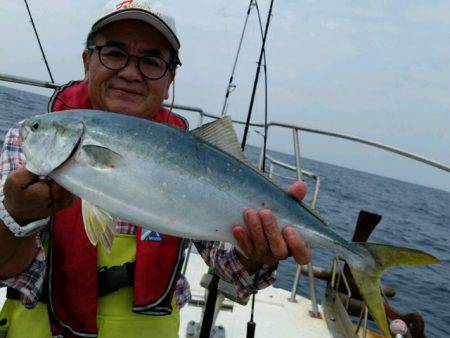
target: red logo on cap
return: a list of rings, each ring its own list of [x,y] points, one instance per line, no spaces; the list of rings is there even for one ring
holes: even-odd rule
[[[131,5],[133,2],[133,0],[126,0],[116,5],[116,9],[118,10],[128,5]]]

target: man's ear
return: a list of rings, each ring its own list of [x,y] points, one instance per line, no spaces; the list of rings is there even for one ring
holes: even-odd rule
[[[90,60],[90,56],[88,51],[86,50],[84,50],[82,54],[83,63],[84,67],[84,73],[85,75],[84,80],[87,81],[87,74],[89,70]]]
[[[174,81],[176,73],[176,71],[174,70],[172,71],[170,71],[168,80],[167,85],[167,86],[165,93],[164,98],[166,101],[169,97],[169,92],[171,84],[174,85]]]

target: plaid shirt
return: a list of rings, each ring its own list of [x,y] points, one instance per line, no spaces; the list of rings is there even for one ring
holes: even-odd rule
[[[233,247],[227,243],[204,241],[193,241],[198,251],[208,265],[214,268],[216,274],[222,278],[231,281],[240,297],[246,298],[253,292],[273,284],[275,280],[275,269],[265,266],[252,277],[248,273],[240,262]],[[22,295],[21,302],[28,308],[34,308],[42,292],[46,270],[46,254],[42,243],[48,240],[48,228],[43,228],[37,237],[35,258],[27,270],[18,275],[8,279],[0,280],[0,286],[6,286],[19,290]],[[9,173],[24,165],[25,159],[19,134],[19,124],[6,133],[0,160],[1,190]],[[191,298],[189,283],[183,275],[177,282],[175,294],[178,307],[185,305]],[[121,221],[117,226],[116,231],[121,234],[135,235],[136,230],[135,226]]]

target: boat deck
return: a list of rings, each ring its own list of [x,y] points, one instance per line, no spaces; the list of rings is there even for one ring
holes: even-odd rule
[[[332,337],[323,315],[321,306],[319,309],[322,315],[322,319],[312,318],[309,313],[311,306],[310,300],[297,295],[297,302],[293,303],[288,300],[291,295],[288,291],[273,287],[269,287],[257,293],[255,305],[254,321],[256,322],[256,337],[286,338],[291,337],[319,337],[323,338]],[[247,322],[250,320],[251,304],[244,306],[232,302],[232,310],[221,310],[214,325],[224,327],[225,337],[246,337]],[[204,300],[205,289],[200,286],[200,279],[207,271],[207,266],[198,254],[191,254],[186,274],[191,286],[193,301]],[[181,310],[181,318],[180,337],[194,337],[186,335],[186,329],[190,321],[200,322],[202,307],[189,304]]]

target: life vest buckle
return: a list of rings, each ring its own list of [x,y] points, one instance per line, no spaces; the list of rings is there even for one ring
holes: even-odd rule
[[[134,286],[134,262],[127,262],[120,266],[104,267],[99,268],[97,276],[98,294],[99,297],[103,296],[110,293],[114,292],[119,289],[126,286]]]

